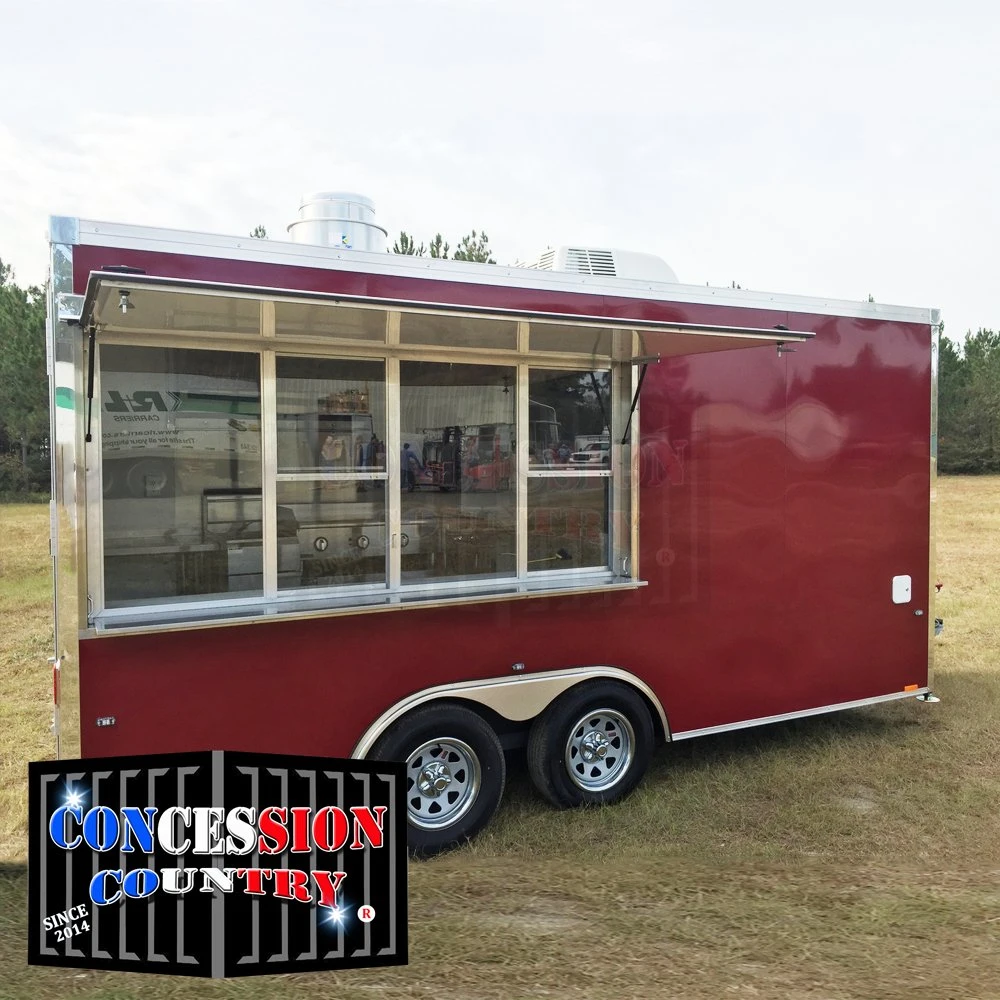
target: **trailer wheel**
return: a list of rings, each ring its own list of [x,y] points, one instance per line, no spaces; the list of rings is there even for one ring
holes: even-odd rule
[[[174,494],[173,472],[172,464],[160,459],[141,459],[129,467],[125,480],[129,497],[137,498],[170,496]]]
[[[455,704],[417,709],[389,729],[377,742],[368,756],[375,760],[405,761],[406,796],[408,811],[408,842],[410,854],[428,856],[468,841],[491,820],[500,804],[505,782],[505,761],[500,741],[491,727],[475,712]]]
[[[549,802],[560,808],[616,802],[637,787],[648,766],[654,745],[653,723],[648,707],[639,694],[626,685],[612,681],[596,681],[572,688],[556,699],[535,721],[530,732],[527,753],[528,770],[536,787]]]

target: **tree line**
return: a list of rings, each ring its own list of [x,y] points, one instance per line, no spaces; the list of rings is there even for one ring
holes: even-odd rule
[[[38,286],[20,287],[15,281],[12,267],[0,260],[0,497],[21,497],[47,493],[50,487],[48,441],[49,433],[48,389],[45,338],[45,292]]]
[[[981,328],[975,333],[968,332],[961,347],[942,335],[940,343],[938,381],[938,470],[945,473],[1000,473],[1000,333]]]
[[[451,246],[444,239],[441,233],[437,233],[427,244],[417,243],[414,237],[405,231],[401,231],[390,252],[403,255],[424,256],[441,259],[448,259]],[[497,263],[492,256],[487,233],[473,230],[461,239],[452,254],[451,259],[493,264]],[[268,234],[264,224],[259,224],[248,234],[253,238],[266,239]]]
[[[49,424],[45,337],[45,290],[37,286],[20,287],[15,281],[12,268],[0,259],[0,500],[43,495],[49,491]],[[938,468],[941,473],[1000,473],[1000,333],[987,329],[967,334],[962,345],[942,336],[939,350]],[[403,231],[395,241],[391,253],[438,258],[494,263],[486,233],[474,230],[458,242],[454,251],[439,233],[425,245]],[[253,235],[265,235],[262,226]]]

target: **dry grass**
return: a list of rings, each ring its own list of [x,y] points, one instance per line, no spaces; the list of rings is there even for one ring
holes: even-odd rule
[[[0,870],[0,997],[276,997],[503,998],[599,996],[705,998],[1000,998],[1000,634],[1000,477],[940,481],[938,577],[946,582],[937,611],[946,618],[946,634],[937,642],[936,707],[904,703],[679,744],[660,753],[642,789],[619,808],[555,814],[541,804],[522,775],[516,775],[498,822],[470,848],[411,868],[411,965],[404,969],[216,983],[28,968],[24,963],[26,881],[22,865]],[[0,642],[4,670],[0,831],[7,858],[22,853],[24,761],[49,754],[45,513],[37,508],[2,508],[0,597],[10,623]]]
[[[52,691],[51,672],[46,660],[52,651],[52,619],[51,572],[48,551],[49,521],[47,504],[0,505],[0,689],[0,859],[23,859],[26,841],[27,761],[54,757],[54,739],[50,731]]]

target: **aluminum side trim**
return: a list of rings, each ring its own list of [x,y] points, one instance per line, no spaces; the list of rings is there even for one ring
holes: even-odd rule
[[[937,485],[939,398],[940,338],[943,330],[939,310],[932,310],[930,370],[931,382],[929,444],[929,512],[928,531],[929,535],[928,558],[928,611],[927,615],[928,637],[928,685],[933,685],[936,650],[935,636],[937,603],[937,530],[938,512]]]
[[[53,215],[49,219],[49,243],[71,246],[80,243],[80,224],[78,219],[74,217],[57,216]]]
[[[893,693],[865,699],[828,705],[800,711],[765,717],[761,717],[740,722],[675,733],[671,736],[673,741],[720,733],[817,715],[866,706],[907,698],[913,698],[930,690],[926,686],[910,691]]]
[[[440,685],[417,692],[397,702],[372,723],[349,754],[354,758],[364,758],[378,739],[390,726],[415,708],[433,701],[458,698],[484,705],[510,721],[525,722],[539,714],[560,694],[583,681],[595,679],[609,679],[618,680],[636,689],[647,697],[656,710],[665,738],[671,738],[666,715],[659,700],[649,685],[624,669],[608,666],[583,667]]]
[[[465,596],[456,591],[445,597],[405,600],[405,593],[377,588],[383,599],[377,603],[367,604],[355,603],[341,607],[322,607],[307,611],[291,602],[269,602],[257,596],[242,604],[231,603],[225,607],[226,617],[198,617],[196,613],[186,617],[176,611],[179,606],[165,607],[160,615],[147,610],[145,614],[132,617],[119,617],[106,613],[88,628],[80,631],[79,639],[109,638],[114,636],[241,626],[353,615],[406,611],[530,599],[555,598],[596,593],[630,592],[648,586],[648,581],[624,580],[616,582],[609,578],[606,582],[570,583],[563,586],[528,588],[524,581],[512,583],[512,589],[490,593],[478,593]],[[245,614],[238,614],[241,608],[247,609]],[[189,605],[182,610],[192,610]]]

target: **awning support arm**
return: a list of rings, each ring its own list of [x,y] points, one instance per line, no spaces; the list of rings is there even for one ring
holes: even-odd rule
[[[87,422],[85,440],[89,444],[92,440],[91,426],[92,422],[93,395],[95,374],[95,353],[96,327],[92,322],[88,328],[88,357],[87,380]]]
[[[660,361],[660,355],[653,356],[634,358],[632,364],[639,363],[642,365],[626,423],[621,443],[623,445],[627,442],[630,430],[631,421],[638,402],[639,396],[649,363],[658,364]]]

